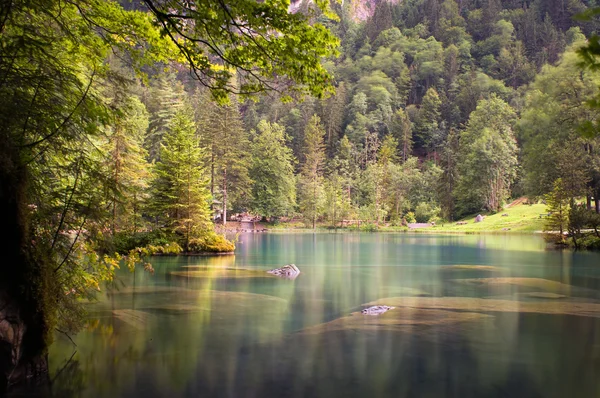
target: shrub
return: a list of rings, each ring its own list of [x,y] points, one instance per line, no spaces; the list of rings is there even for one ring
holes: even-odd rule
[[[578,240],[578,248],[582,249],[591,250],[600,250],[600,238],[599,238],[595,235],[588,234]]]
[[[141,232],[134,234],[125,231],[117,232],[112,238],[112,247],[107,251],[122,254],[126,254],[131,250],[136,248],[150,246],[166,246],[173,242],[177,241],[178,237],[174,234],[159,230],[147,232]]]
[[[200,237],[191,239],[189,243],[189,252],[193,253],[208,252],[216,253],[231,252],[235,250],[235,246],[234,243],[228,240],[222,235],[216,234],[215,232],[211,231]]]
[[[439,208],[425,202],[420,202],[415,209],[415,216],[416,222],[421,223],[426,223],[432,221],[432,219],[437,218],[439,213]]]
[[[407,223],[415,223],[416,221],[415,214],[412,212],[408,212],[404,217]]]
[[[378,230],[378,226],[376,224],[372,223],[365,223],[360,226],[360,230],[364,232],[375,232]]]

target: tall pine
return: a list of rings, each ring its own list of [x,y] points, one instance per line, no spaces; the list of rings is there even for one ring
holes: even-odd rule
[[[322,209],[323,203],[323,169],[325,158],[325,148],[324,141],[325,131],[322,127],[319,116],[313,115],[305,129],[304,138],[304,160],[299,178],[299,203],[300,209],[306,220],[312,224],[313,230],[316,226],[316,221]]]
[[[154,171],[155,175],[151,188],[152,195],[151,208],[154,214],[167,228],[181,236],[185,250],[188,250],[191,239],[202,234],[211,228],[209,203],[211,196],[207,188],[208,183],[203,165],[204,161],[204,154],[199,145],[192,113],[190,107],[184,107],[176,112],[169,124],[160,149],[160,159],[156,164]]]

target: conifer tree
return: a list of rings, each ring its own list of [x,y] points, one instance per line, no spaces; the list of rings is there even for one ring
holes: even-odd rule
[[[177,80],[175,74],[162,74],[152,81],[147,95],[146,104],[147,108],[150,113],[150,123],[145,140],[145,148],[148,152],[149,160],[154,161],[159,158],[161,141],[166,133],[174,116],[184,105],[185,94],[182,84]]]
[[[190,107],[184,107],[175,114],[169,124],[160,149],[160,158],[155,167],[155,175],[151,188],[152,195],[151,208],[155,216],[163,222],[165,226],[182,237],[184,249],[188,251],[190,240],[210,228],[210,216],[209,203],[211,196],[207,188],[208,183],[203,165],[204,154],[199,145],[196,135],[196,127],[193,121],[192,113]]]
[[[107,169],[113,176],[119,195],[115,195],[111,198],[112,204],[112,216],[111,227],[113,235],[119,228],[135,233],[141,223],[141,211],[149,176],[149,166],[146,160],[147,152],[142,146],[144,135],[148,127],[148,114],[142,102],[136,96],[127,96],[123,102],[119,104],[120,114],[116,116],[108,137],[106,148],[109,155]]]
[[[248,134],[244,128],[242,119],[237,102],[232,98],[229,104],[221,105],[208,103],[201,105],[208,109],[208,114],[206,119],[199,129],[198,133],[203,147],[207,150],[208,154],[206,158],[210,172],[210,187],[213,198],[221,201],[222,217],[222,223],[226,224],[228,208],[234,203],[239,203],[248,197],[250,189],[251,180],[248,173],[248,169],[250,165],[250,152]]]
[[[264,120],[258,123],[258,129],[253,138],[251,145],[252,161],[249,173],[251,178],[254,182],[252,188],[252,196],[250,207],[253,212],[268,217],[280,217],[292,212],[296,203],[296,192],[292,150],[286,146],[284,127],[274,123],[272,124]]]
[[[399,144],[402,162],[404,162],[411,156],[413,143],[412,128],[412,124],[405,111],[400,107],[395,113],[392,122],[391,132]]]
[[[305,129],[304,140],[304,163],[301,168],[301,172],[299,178],[299,188],[298,193],[300,210],[306,219],[312,223],[313,230],[316,226],[316,221],[321,211],[323,195],[323,168],[325,159],[324,130],[320,123],[320,118],[314,114]]]
[[[565,187],[561,178],[558,178],[553,185],[553,189],[550,193],[546,195],[546,200],[548,213],[548,217],[544,226],[545,231],[558,231],[560,235],[560,242],[564,241],[564,231],[568,228],[569,220],[569,203],[571,199],[568,191]]]

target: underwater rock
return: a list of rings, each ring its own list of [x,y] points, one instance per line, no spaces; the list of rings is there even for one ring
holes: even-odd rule
[[[373,306],[362,310],[361,313],[367,315],[379,315],[384,313],[390,310],[396,308],[394,307],[383,305],[379,305],[377,306]]]
[[[441,266],[442,271],[443,270],[467,270],[488,271],[502,271],[502,268],[497,267],[493,266],[481,265],[466,265],[460,264],[462,265],[453,265]]]
[[[385,304],[393,304],[397,309],[395,313],[404,308],[426,310],[467,311],[471,312],[488,313],[502,312],[509,313],[536,313],[552,315],[569,315],[587,317],[600,318],[600,303],[594,302],[571,302],[559,300],[554,300],[550,303],[546,301],[525,302],[523,301],[492,299],[484,299],[469,297],[389,297],[367,303],[365,305],[373,306]]]
[[[487,322],[495,318],[491,315],[466,311],[458,311],[404,307],[397,307],[384,316],[365,316],[360,312],[355,312],[329,322],[309,327],[300,331],[299,334],[306,335],[315,335],[339,331],[366,332],[379,332],[383,331],[396,332],[416,332],[423,333],[425,327],[443,327],[447,331],[453,328],[459,328],[459,324],[474,322]]]
[[[271,274],[290,279],[294,279],[300,274],[300,270],[298,268],[295,264],[289,264],[282,267],[274,269],[267,271],[267,273]]]

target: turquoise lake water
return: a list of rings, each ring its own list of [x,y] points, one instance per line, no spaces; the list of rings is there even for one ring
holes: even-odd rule
[[[512,235],[458,235],[326,233],[267,233],[240,235],[235,256],[205,257],[156,257],[152,262],[156,273],[119,271],[115,287],[102,291],[99,302],[87,305],[89,316],[85,330],[73,338],[77,346],[59,334],[50,352],[52,395],[59,397],[341,397],[600,397],[600,254],[547,250],[541,237]],[[290,263],[297,264],[302,274],[292,280],[271,276],[264,271]],[[362,315],[360,310],[376,303],[397,307],[380,316]]]

